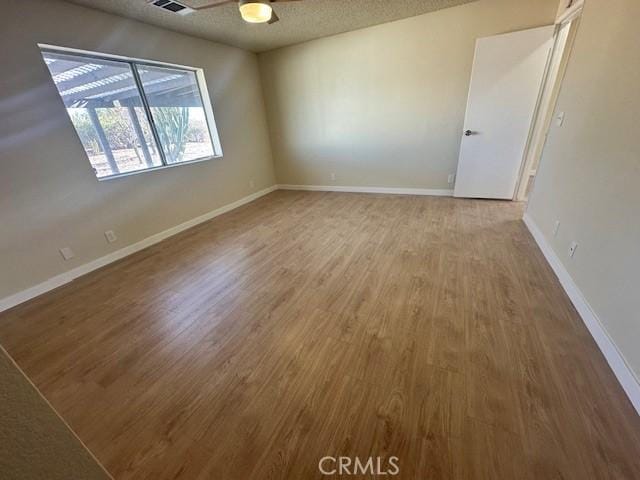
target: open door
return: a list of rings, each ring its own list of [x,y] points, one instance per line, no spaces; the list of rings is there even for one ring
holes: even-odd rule
[[[457,197],[501,199],[513,200],[521,169],[524,152],[541,88],[543,77],[551,49],[554,32],[553,25],[511,33],[477,39],[470,89],[468,99],[454,194]]]

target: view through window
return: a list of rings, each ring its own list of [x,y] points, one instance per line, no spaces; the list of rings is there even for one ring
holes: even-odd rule
[[[192,70],[64,52],[44,49],[43,57],[97,177],[103,178],[219,156],[212,140],[212,133],[207,117],[196,72]]]

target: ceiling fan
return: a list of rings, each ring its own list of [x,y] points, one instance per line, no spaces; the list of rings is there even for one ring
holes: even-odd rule
[[[300,0],[213,0],[207,4],[196,6],[192,6],[182,0],[150,0],[153,4],[182,15],[216,7],[230,3],[238,3],[241,16],[247,23],[266,23],[271,24],[279,21],[279,18],[273,9],[271,4],[275,2],[296,1]],[[179,12],[176,8],[180,8]]]

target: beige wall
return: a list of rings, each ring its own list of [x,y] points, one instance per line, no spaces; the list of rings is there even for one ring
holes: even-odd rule
[[[636,25],[640,14],[640,2],[636,0],[588,0],[558,102],[556,112],[565,111],[566,117],[562,127],[552,126],[528,208],[528,212],[548,240],[636,375],[640,378],[640,301],[638,293],[640,289],[640,152],[640,57],[637,48],[640,44],[640,31]],[[568,258],[567,249],[573,239],[580,244],[573,260]],[[556,219],[562,223],[557,238],[552,233]]]
[[[54,0],[1,0],[0,28],[3,43],[0,56],[0,299],[66,271],[274,184],[274,176],[256,55],[245,51],[174,33],[137,22]],[[224,158],[98,183],[37,48],[38,42],[188,65],[204,69],[224,152]],[[64,262],[57,249],[64,246],[72,246],[77,258]],[[113,228],[120,239],[114,244],[107,244],[102,233]],[[249,179],[255,179],[255,188],[249,188]]]
[[[111,478],[84,446],[55,412],[0,346],[0,477],[4,480],[106,480]]]
[[[290,184],[407,187],[448,190],[448,176],[456,170],[476,38],[554,23],[559,0],[480,0],[473,3],[420,16],[288,47],[259,55],[278,183]],[[331,171],[336,173],[336,182],[331,181]]]

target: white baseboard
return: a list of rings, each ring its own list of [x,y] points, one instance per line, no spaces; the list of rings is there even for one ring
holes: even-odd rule
[[[163,240],[232,210],[274,191],[279,187],[274,185],[219,208],[185,222],[116,251],[53,277],[41,283],[0,300],[0,312],[10,308],[63,285],[81,276],[146,248]]]
[[[441,189],[404,188],[355,186],[330,186],[308,185],[300,185],[280,184],[277,189],[288,190],[321,191],[359,193],[377,193],[384,194],[407,195],[442,196],[453,196],[453,190]]]
[[[640,383],[600,321],[598,317],[548,242],[535,222],[529,215],[525,214],[523,220],[560,282],[604,356],[619,382],[639,415],[640,415]]]

